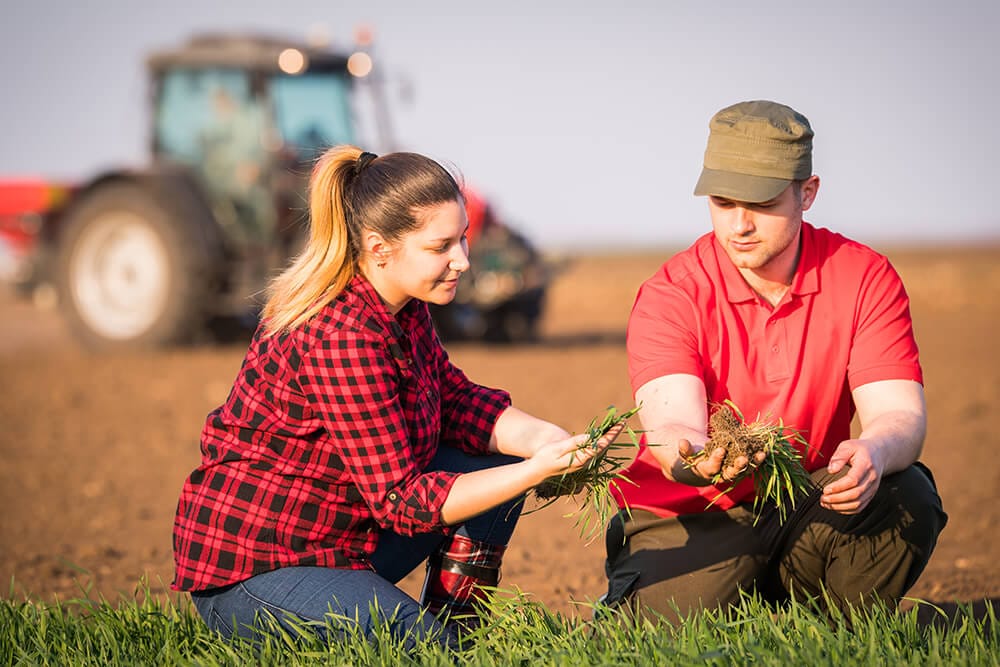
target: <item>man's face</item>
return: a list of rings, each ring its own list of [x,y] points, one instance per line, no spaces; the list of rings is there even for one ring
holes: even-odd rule
[[[818,179],[814,175],[798,186],[792,183],[774,199],[759,203],[742,202],[715,196],[708,196],[710,213],[716,238],[736,267],[764,274],[776,269],[783,273],[793,266],[797,250],[797,240],[801,228],[803,212],[810,207],[818,187]],[[782,280],[781,275],[771,277]]]

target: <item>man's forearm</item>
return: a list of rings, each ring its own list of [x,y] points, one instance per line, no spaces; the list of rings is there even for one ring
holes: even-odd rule
[[[882,462],[882,474],[885,475],[901,471],[914,463],[921,453],[926,433],[926,418],[924,414],[900,410],[882,414],[864,427],[858,439],[868,443],[874,456],[878,457]]]

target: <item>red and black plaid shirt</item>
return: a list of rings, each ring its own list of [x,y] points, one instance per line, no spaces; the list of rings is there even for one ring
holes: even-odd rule
[[[371,284],[357,276],[338,298],[305,325],[290,333],[263,339],[258,329],[226,403],[208,415],[201,437],[202,462],[183,485],[174,526],[175,590],[201,590],[226,585],[281,567],[305,565],[365,569],[382,527],[404,534],[445,530],[439,511],[457,475],[449,472],[423,472],[441,444],[478,454],[485,454],[496,418],[511,403],[508,393],[474,384],[450,362],[433,329],[426,304],[413,300],[393,319]]]

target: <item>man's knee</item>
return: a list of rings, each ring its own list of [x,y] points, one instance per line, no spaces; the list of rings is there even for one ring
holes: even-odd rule
[[[947,520],[931,476],[924,466],[917,464],[882,479],[877,493],[865,510],[855,515],[845,515],[817,508],[811,509],[809,520],[796,531],[780,561],[780,579],[786,590],[794,588],[813,596],[829,593],[836,599],[857,603],[859,598],[898,601],[915,583],[927,564],[939,535]]]
[[[637,509],[631,520],[623,521],[622,515],[614,518],[608,529],[606,570],[609,586],[605,601],[609,606],[624,606],[654,620],[660,618],[676,622],[694,610],[706,607],[721,607],[738,601],[741,589],[751,589],[762,565],[762,557],[755,543],[750,512],[743,509],[734,509],[727,513],[719,512],[664,518]]]
[[[896,506],[901,508],[907,519],[900,527],[900,539],[913,551],[913,561],[906,585],[907,589],[914,584],[926,565],[936,544],[938,537],[948,520],[930,470],[919,462],[898,473],[886,477],[883,481]]]

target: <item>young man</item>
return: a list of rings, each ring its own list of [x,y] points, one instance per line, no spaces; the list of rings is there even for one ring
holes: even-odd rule
[[[618,500],[623,510],[608,526],[607,541],[608,604],[628,603],[674,620],[701,606],[723,606],[737,601],[741,590],[756,590],[769,600],[825,596],[840,609],[877,600],[896,604],[922,573],[946,519],[929,471],[917,461],[925,437],[926,416],[921,373],[905,289],[887,259],[861,244],[802,220],[818,193],[820,181],[812,172],[812,130],[807,119],[789,107],[769,101],[751,101],[725,108],[712,117],[704,168],[694,194],[707,196],[713,231],[671,259],[640,288],[630,317],[627,341],[630,377],[647,443],[625,474],[637,485],[622,485]],[[759,415],[801,430],[809,443],[802,460],[817,489],[783,521],[770,503],[755,524],[750,461],[743,457],[724,467],[722,448],[701,460],[691,458],[706,445],[709,409],[729,399],[750,419]],[[737,486],[720,498],[731,483],[710,482],[719,473]],[[861,434],[851,438],[851,420],[856,411]]]

